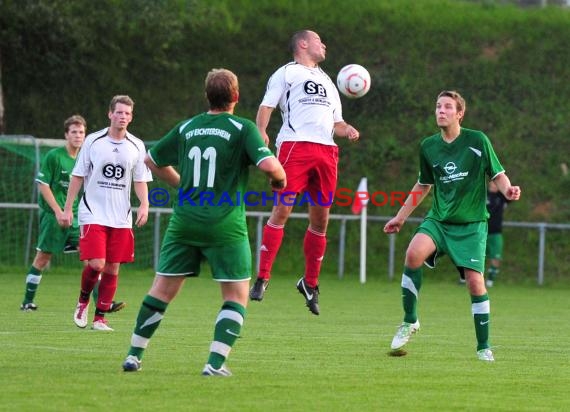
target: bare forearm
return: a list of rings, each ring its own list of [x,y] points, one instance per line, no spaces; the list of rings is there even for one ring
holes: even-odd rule
[[[175,188],[179,187],[180,181],[180,176],[176,170],[171,166],[166,167],[151,169],[152,173],[160,179],[167,183],[169,185]]]
[[[267,133],[267,129],[272,113],[274,109],[270,107],[266,106],[260,106],[256,118],[256,124],[264,141],[266,145],[269,145],[270,140]]]
[[[506,199],[511,200],[519,200],[521,193],[521,188],[518,186],[513,186],[510,181],[509,177],[505,173],[501,173],[493,180],[497,186],[500,192],[504,195]]]
[[[410,192],[403,206],[401,207],[396,216],[399,219],[403,221],[407,220],[407,219],[419,205],[427,195],[431,189],[431,185],[423,185],[416,183]]]
[[[259,169],[264,172],[269,179],[272,187],[279,190],[285,187],[286,183],[286,174],[280,162],[274,157],[270,157],[262,161],[258,166]]]
[[[78,194],[80,189],[83,184],[84,178],[79,176],[72,176],[69,185],[65,204],[64,211],[71,211],[75,200]]]
[[[144,162],[151,171],[153,175],[157,177],[171,186],[175,188],[179,187],[180,181],[180,176],[176,170],[172,166],[158,167],[150,157],[147,153],[147,155]]]
[[[38,188],[41,195],[46,202],[53,211],[56,216],[62,212],[62,208],[60,206],[57,202],[49,185],[41,183],[39,183]]]
[[[135,193],[139,201],[140,206],[147,206],[147,208],[149,203],[148,196],[148,187],[147,182],[134,182],[134,187]]]
[[[341,137],[345,137],[352,141],[358,140],[360,136],[358,130],[351,125],[343,121],[344,122],[339,122],[335,123],[334,127],[334,131],[336,135]]]
[[[257,113],[256,120],[256,124],[258,128],[261,132],[266,132],[273,110],[273,108],[266,106],[260,106]]]
[[[497,187],[504,196],[511,185],[510,179],[508,177],[505,173],[500,173],[502,174],[497,175],[493,181],[497,186]]]
[[[140,202],[137,212],[137,218],[135,222],[136,227],[140,227],[147,223],[148,217],[149,206],[148,193],[148,189],[147,182],[134,182],[134,189],[137,196]]]
[[[400,209],[395,217],[389,220],[384,227],[384,233],[398,233],[406,220],[427,195],[431,189],[431,185],[423,185],[416,183],[410,192],[404,204]]]

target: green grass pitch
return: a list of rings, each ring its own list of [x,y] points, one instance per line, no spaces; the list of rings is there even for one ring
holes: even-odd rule
[[[476,359],[474,330],[467,290],[457,285],[453,274],[446,280],[430,279],[430,271],[425,271],[419,311],[422,330],[411,339],[405,357],[388,357],[389,343],[402,317],[399,281],[372,278],[362,286],[355,275],[340,280],[326,273],[321,278],[320,317],[310,314],[295,287],[296,277],[275,274],[263,302],[250,303],[245,326],[227,364],[235,375],[230,378],[207,378],[199,375],[207,357],[214,321],[220,306],[220,291],[208,274],[187,281],[182,292],[170,306],[145,355],[141,373],[123,373],[121,368],[140,303],[150,285],[154,274],[123,267],[117,297],[129,304],[123,311],[107,316],[115,332],[107,333],[79,329],[71,322],[79,285],[79,269],[53,269],[44,275],[36,301],[40,308],[35,314],[18,311],[24,288],[24,270],[5,269],[0,270],[0,389],[0,410],[13,411],[430,411],[570,411],[568,358],[570,353],[570,330],[567,326],[569,286],[541,287],[530,285],[498,285],[490,290],[492,317],[491,335],[496,361],[489,364]]]

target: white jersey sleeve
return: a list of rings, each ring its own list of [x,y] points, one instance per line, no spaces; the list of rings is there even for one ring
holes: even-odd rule
[[[318,67],[312,68],[293,62],[280,67],[270,78],[261,105],[280,109],[283,123],[277,137],[276,147],[285,141],[305,141],[329,145],[336,145],[333,139],[334,135],[334,123],[343,121],[341,100],[335,84],[325,72]]]
[[[144,163],[145,147],[141,140],[129,133],[125,138],[119,141],[111,138],[108,134],[108,128],[88,135],[81,149],[72,175],[84,177],[84,192],[79,205],[78,217],[80,225],[95,224],[118,228],[132,228],[132,222],[131,205],[130,201],[132,181],[147,182],[152,180],[152,175]]]
[[[134,142],[138,148],[138,159],[133,170],[133,182],[148,182],[152,181],[152,174],[150,170],[144,162],[146,155],[146,148],[142,140],[136,138],[132,141]]]

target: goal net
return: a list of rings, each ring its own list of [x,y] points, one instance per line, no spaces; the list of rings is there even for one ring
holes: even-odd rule
[[[42,139],[26,135],[0,135],[0,231],[2,235],[0,239],[0,267],[21,267],[25,272],[35,256],[39,221],[39,209],[37,203],[39,194],[35,180],[43,157],[51,149],[65,144],[65,139]],[[169,213],[150,214],[148,224],[141,228],[134,228],[136,242],[135,261],[136,267],[152,269],[155,263],[155,255],[158,250],[158,242],[167,224]],[[50,265],[78,267],[78,254],[56,254],[52,258]],[[138,201],[133,191],[133,205],[137,205]]]

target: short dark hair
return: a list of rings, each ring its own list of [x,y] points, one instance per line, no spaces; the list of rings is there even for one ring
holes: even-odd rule
[[[226,69],[221,68],[219,69],[213,69],[208,72],[205,81],[205,93],[211,109],[220,110],[227,110],[239,94],[239,85],[237,76],[231,71]]]
[[[306,29],[302,30],[300,30],[295,32],[292,36],[290,40],[289,48],[291,53],[294,54],[297,52],[298,46],[298,42],[301,40],[305,40],[307,39],[310,32],[310,30]]]
[[[111,100],[110,104],[109,105],[109,111],[113,113],[115,109],[118,102],[119,103],[124,104],[131,107],[133,110],[134,108],[134,101],[127,95],[115,95]]]
[[[71,125],[82,125],[86,128],[87,128],[87,124],[84,118],[80,115],[76,114],[77,115],[73,115],[65,120],[64,123],[64,130],[66,134],[68,132]]]

